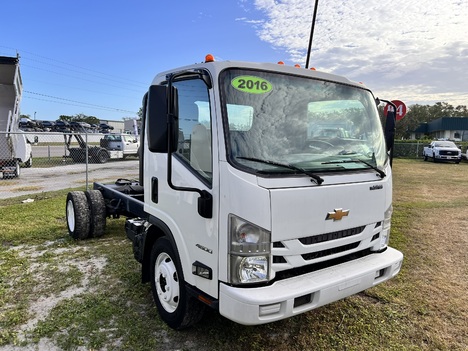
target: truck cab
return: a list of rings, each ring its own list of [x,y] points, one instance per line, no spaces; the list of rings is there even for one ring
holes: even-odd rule
[[[142,281],[150,283],[160,316],[171,328],[180,329],[190,326],[201,318],[203,309],[208,305],[227,318],[245,325],[256,325],[291,317],[375,286],[397,275],[402,265],[403,254],[388,246],[392,211],[392,173],[389,155],[377,108],[378,101],[366,86],[336,75],[278,64],[235,62],[215,62],[208,56],[205,62],[164,72],[156,76],[143,100],[143,111],[139,184],[94,185],[94,189],[86,194],[69,194],[67,201],[67,220],[71,236],[84,238],[97,227],[102,235],[102,226],[91,213],[103,213],[101,208],[105,203],[107,216],[127,215],[126,232],[133,244],[134,257],[142,264]],[[83,206],[74,206],[88,198],[90,224],[82,226]],[[340,133],[319,133],[325,126],[340,126]]]
[[[102,138],[100,142],[100,146],[105,148],[110,151],[114,150],[115,151],[122,151],[124,156],[134,155],[137,156],[139,151],[140,143],[138,139],[135,135],[127,134],[117,134],[111,133],[113,134],[105,134],[103,138]]]
[[[242,324],[260,324],[292,316],[369,288],[396,275],[401,267],[403,255],[388,246],[392,208],[392,176],[374,96],[365,86],[331,74],[273,64],[253,64],[233,62],[207,62],[160,74],[156,77],[145,101],[144,177],[144,211],[169,233],[171,244],[176,249],[185,283],[217,303],[221,314]],[[346,133],[314,136],[317,126],[338,122],[349,127]],[[155,298],[164,294],[156,269]],[[158,265],[156,258],[149,266]],[[153,234],[147,234],[145,244]]]

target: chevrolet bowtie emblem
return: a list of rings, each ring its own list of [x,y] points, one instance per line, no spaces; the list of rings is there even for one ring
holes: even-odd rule
[[[340,220],[344,217],[349,215],[349,210],[336,209],[335,208],[333,212],[328,212],[326,218],[326,220],[331,220],[335,221]]]

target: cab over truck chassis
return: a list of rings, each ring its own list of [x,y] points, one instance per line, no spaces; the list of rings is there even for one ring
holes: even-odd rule
[[[206,62],[161,73],[154,80],[143,100],[143,113],[139,180],[119,180],[112,185],[95,183],[94,190],[70,192],[66,199],[67,224],[70,235],[77,239],[104,235],[106,218],[126,216],[125,231],[133,246],[134,257],[142,264],[142,282],[150,282],[155,302],[162,319],[172,328],[181,329],[198,322],[207,306],[217,309],[222,316],[245,325],[262,324],[294,316],[365,290],[392,278],[400,271],[404,255],[388,246],[392,209],[392,179],[391,160],[395,115],[383,133],[377,110],[378,101],[366,87],[335,75],[281,65],[238,62],[215,62],[207,57]],[[347,127],[343,135],[323,135],[319,126],[336,124]]]

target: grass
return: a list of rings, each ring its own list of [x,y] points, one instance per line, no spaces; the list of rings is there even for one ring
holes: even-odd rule
[[[394,210],[391,244],[405,254],[403,269],[397,277],[384,284],[354,296],[293,318],[261,326],[247,327],[229,321],[210,310],[199,325],[182,332],[173,331],[160,321],[153,302],[149,285],[140,283],[140,265],[134,260],[131,245],[125,237],[122,219],[110,220],[104,238],[73,242],[68,236],[64,219],[66,191],[38,194],[33,203],[21,203],[22,198],[0,200],[0,348],[17,344],[19,350],[31,347],[99,350],[334,350],[466,350],[468,345],[467,272],[467,254],[468,198],[465,194],[468,184],[468,163],[454,164],[436,164],[415,160],[396,159],[394,163]]]

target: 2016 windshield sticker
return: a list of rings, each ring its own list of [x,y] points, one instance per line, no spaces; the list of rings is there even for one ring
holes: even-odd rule
[[[253,76],[240,76],[235,78],[231,81],[231,85],[236,89],[243,92],[253,94],[262,94],[270,92],[272,89],[272,84],[266,80],[262,78]]]

